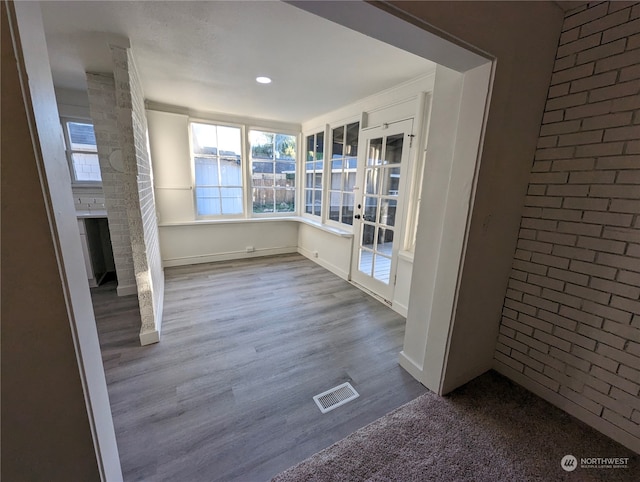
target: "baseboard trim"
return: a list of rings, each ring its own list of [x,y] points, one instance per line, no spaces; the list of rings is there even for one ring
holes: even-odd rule
[[[313,252],[302,247],[298,247],[297,252],[302,255],[345,280],[348,281],[349,279],[349,272],[344,270],[333,264],[319,257],[317,259],[314,255]]]
[[[139,335],[140,342],[142,346],[144,346],[160,342],[160,332],[157,330],[141,333]]]
[[[493,369],[528,390],[595,429],[603,434],[633,451],[640,454],[640,438],[636,437],[612,424],[604,419],[590,412],[555,392],[538,383],[521,373],[504,364],[499,361],[494,359]],[[575,454],[577,457],[581,454]]]
[[[120,296],[127,296],[137,294],[137,287],[134,283],[134,285],[122,285],[118,284],[117,289],[117,295]]]
[[[419,382],[422,384],[423,369],[419,366],[412,360],[405,355],[404,351],[399,352],[399,362],[400,366]]]
[[[408,314],[408,307],[400,303],[393,301],[391,306],[394,311],[406,318]]]
[[[297,252],[297,246],[285,247],[257,249],[255,251],[248,253],[244,251],[239,251],[202,255],[189,256],[173,258],[163,259],[163,267],[171,267],[182,266],[232,260],[239,259],[245,259],[265,256],[269,256],[283,254],[288,254]]]

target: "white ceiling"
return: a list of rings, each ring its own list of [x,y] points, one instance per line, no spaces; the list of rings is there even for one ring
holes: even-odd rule
[[[299,123],[428,72],[435,68],[433,63],[279,1],[116,1],[47,1],[41,2],[54,83],[57,87],[86,90],[85,72],[111,72],[111,60],[107,42],[125,38],[130,40],[146,98],[152,101],[199,110]],[[265,75],[274,79],[271,85],[259,85],[254,81],[257,75]]]

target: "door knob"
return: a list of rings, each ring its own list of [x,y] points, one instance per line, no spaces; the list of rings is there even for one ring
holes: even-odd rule
[[[356,219],[360,219],[361,217],[361,215],[357,214],[353,217]]]

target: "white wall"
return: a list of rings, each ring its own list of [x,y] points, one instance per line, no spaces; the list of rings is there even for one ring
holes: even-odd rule
[[[346,280],[350,279],[350,267],[353,237],[351,234],[344,232],[330,232],[309,224],[304,223],[300,223],[298,229],[298,252],[312,260]]]
[[[241,258],[297,252],[298,226],[298,221],[290,219],[281,220],[244,220],[225,222],[211,222],[162,225],[159,229],[161,250],[164,266],[176,266]],[[247,252],[248,247],[254,248],[252,252]]]

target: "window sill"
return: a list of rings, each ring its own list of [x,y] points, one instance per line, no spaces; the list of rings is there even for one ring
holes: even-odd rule
[[[269,217],[230,219],[207,219],[183,222],[167,223],[161,223],[157,226],[161,228],[170,227],[179,227],[203,225],[217,225],[232,224],[255,223],[291,222],[296,222],[308,225],[318,229],[341,237],[348,238],[354,237],[352,232],[328,226],[306,218],[298,216],[283,216],[281,217]]]

